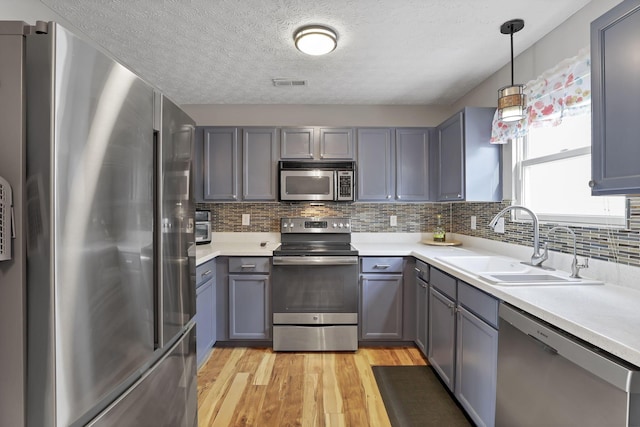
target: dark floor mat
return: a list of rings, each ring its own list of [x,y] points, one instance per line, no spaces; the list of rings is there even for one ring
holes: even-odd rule
[[[372,369],[386,409],[393,427],[425,426],[443,426],[452,427],[472,425],[436,376],[432,369],[427,366],[373,366]]]

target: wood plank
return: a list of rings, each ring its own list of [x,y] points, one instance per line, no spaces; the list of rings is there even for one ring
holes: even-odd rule
[[[226,427],[231,425],[231,420],[233,419],[237,405],[248,383],[249,375],[248,373],[237,373],[234,377],[233,381],[217,415],[211,425],[213,427]]]
[[[254,385],[268,385],[273,369],[274,364],[275,362],[276,354],[272,352],[268,352],[263,355],[259,365],[258,364],[253,382]]]
[[[325,413],[334,414],[343,414],[343,404],[342,397],[336,375],[335,364],[335,353],[323,353],[322,357],[323,365],[323,400]]]
[[[355,364],[363,386],[368,422],[370,426],[390,427],[391,425],[380,393],[368,359],[368,352],[364,352],[355,358]]]

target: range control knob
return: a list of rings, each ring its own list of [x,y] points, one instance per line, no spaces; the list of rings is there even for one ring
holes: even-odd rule
[[[333,223],[333,228],[336,228],[337,227],[337,223]]]
[[[338,227],[341,228],[343,228],[343,224],[341,223],[339,223]]]
[[[349,222],[348,224],[347,222],[345,225],[346,228],[349,228],[350,226]]]
[[[287,228],[288,226],[288,224],[287,223],[283,223],[283,228]]]

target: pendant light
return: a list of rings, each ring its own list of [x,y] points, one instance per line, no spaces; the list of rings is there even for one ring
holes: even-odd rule
[[[525,86],[521,84],[514,84],[514,64],[513,41],[513,34],[524,28],[524,20],[520,19],[514,19],[506,22],[501,25],[500,30],[502,34],[509,34],[511,42],[511,85],[499,89],[498,94],[498,120],[505,122],[512,122],[524,119],[526,115],[526,96],[524,93]]]
[[[331,52],[337,47],[337,34],[331,29],[324,26],[315,25],[299,28],[294,34],[294,39],[296,48],[305,54],[317,56],[326,54]]]

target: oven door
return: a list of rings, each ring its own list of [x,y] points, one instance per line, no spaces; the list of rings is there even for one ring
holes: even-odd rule
[[[274,323],[301,324],[326,324],[357,323],[358,297],[358,256],[275,256],[273,260],[272,279],[272,304],[274,316]]]
[[[280,170],[280,199],[287,201],[329,201],[334,200],[335,188],[335,172],[332,170]]]

